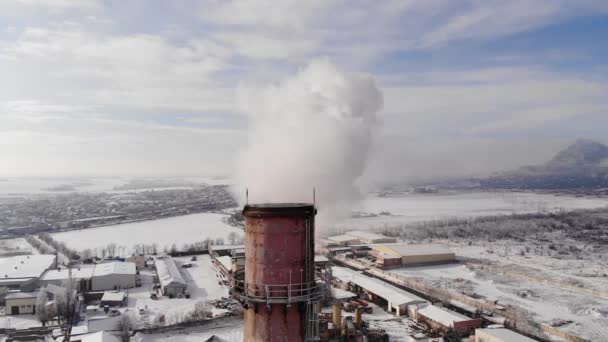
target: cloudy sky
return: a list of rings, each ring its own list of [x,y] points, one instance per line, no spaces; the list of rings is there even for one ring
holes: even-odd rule
[[[311,59],[326,57],[345,70],[373,74],[384,95],[384,104],[376,134],[375,149],[368,174],[378,179],[411,179],[422,176],[487,172],[545,160],[575,138],[583,137],[608,142],[608,1],[389,0],[382,1],[336,0],[179,0],[0,0],[0,175],[144,174],[230,174],[235,156],[246,140],[248,124],[245,116],[238,112],[235,98],[238,85],[275,82],[305,66]]]

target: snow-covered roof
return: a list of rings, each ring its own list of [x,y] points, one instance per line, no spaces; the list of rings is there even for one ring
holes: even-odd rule
[[[342,242],[357,241],[357,243],[360,243],[358,238],[354,237],[350,235],[338,235],[334,236],[331,236],[326,239],[336,242]]]
[[[232,258],[229,256],[222,256],[217,258],[218,262],[220,262],[227,270],[231,270],[232,268]]]
[[[332,275],[344,282],[350,282],[385,299],[393,305],[399,305],[415,303],[426,303],[427,301],[413,294],[400,289],[384,282],[343,267],[333,267],[332,271]]]
[[[123,301],[125,297],[125,293],[123,292],[104,292],[104,293],[101,300],[102,302],[109,301],[114,302]]]
[[[69,278],[70,274],[70,270],[67,268],[60,268],[59,270],[55,269],[50,269],[45,272],[40,279],[44,281],[59,280],[65,280]],[[82,266],[72,268],[71,273],[73,279],[88,279],[92,277],[96,265],[80,265]]]
[[[209,245],[209,249],[212,250],[218,251],[221,250],[227,250],[240,249],[244,249],[245,247],[245,246],[241,244],[239,245]]]
[[[389,240],[396,241],[396,239],[392,238],[379,234],[371,232],[363,231],[351,231],[346,234],[348,235],[361,240],[364,241],[371,241],[371,242],[379,240],[380,241],[384,240],[385,241]]]
[[[164,256],[153,259],[155,260],[155,265],[160,284],[164,287],[172,283],[176,283],[181,284],[185,286],[186,284],[173,259],[169,256]]]
[[[339,300],[342,299],[346,299],[353,298],[357,297],[357,295],[349,291],[343,290],[335,287],[331,287],[331,293],[332,297]]]
[[[329,260],[326,256],[320,255],[315,255],[314,258],[314,262],[329,262]]]
[[[38,278],[47,269],[53,265],[56,256],[51,254],[43,254],[39,255],[27,255],[15,256],[4,258],[0,258],[0,279],[21,278]]]
[[[384,244],[383,246],[392,250],[396,254],[403,256],[431,255],[444,254],[455,254],[451,250],[444,246],[436,244]]]
[[[119,274],[136,275],[136,267],[135,263],[131,262],[109,262],[107,263],[97,264],[94,269],[92,276],[95,277],[105,276],[113,274]]]
[[[19,291],[15,292],[10,292],[6,295],[5,299],[19,299],[36,298],[38,297],[39,291],[29,292],[24,292]]]
[[[484,329],[476,329],[476,335],[480,330],[485,334],[493,337],[502,341],[509,342],[532,342],[536,341],[532,339],[505,328],[488,328]]]
[[[88,333],[88,326],[84,325],[80,325],[78,326],[73,326],[71,329],[70,334],[71,336],[80,335]]]
[[[98,332],[82,336],[81,342],[120,342],[120,339],[114,335],[105,331],[100,331]]]
[[[447,327],[453,327],[454,322],[468,321],[472,319],[470,318],[455,312],[442,308],[432,305],[428,305],[418,309],[418,313],[423,315],[428,318],[434,321],[442,324]]]

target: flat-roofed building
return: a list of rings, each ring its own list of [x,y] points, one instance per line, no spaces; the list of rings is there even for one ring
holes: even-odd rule
[[[344,283],[350,284],[354,291],[367,293],[369,300],[384,307],[387,311],[395,313],[398,316],[406,315],[408,311],[408,306],[413,305],[428,304],[427,301],[409,292],[400,289],[385,282],[365,275],[347,268],[341,267],[332,267],[332,276]]]
[[[41,287],[45,287],[50,284],[61,286],[71,277],[77,284],[79,291],[91,291],[91,280],[95,269],[95,265],[78,265],[71,268],[61,267],[47,270],[40,278],[39,283]]]
[[[363,231],[351,231],[346,234],[358,239],[363,243],[371,244],[374,243],[396,243],[398,239],[389,237],[379,234],[371,232]]]
[[[361,244],[361,241],[357,238],[354,237],[350,235],[337,235],[335,236],[331,236],[326,239],[330,241],[331,241],[341,246],[346,246],[357,245]]]
[[[400,267],[402,266],[402,258],[399,256],[377,252],[379,253],[374,253],[374,254],[376,258],[376,265],[382,268],[385,269]]]
[[[402,266],[409,266],[429,264],[436,264],[454,262],[455,260],[455,253],[446,247],[436,244],[383,244],[371,246],[374,250],[380,253],[401,257]]]
[[[126,296],[125,292],[105,292],[102,297],[100,302],[100,306],[119,307],[124,305],[126,300]]]
[[[56,256],[51,254],[43,254],[39,255],[27,255],[15,256],[4,258],[0,258],[0,287],[5,287],[10,289],[33,290],[38,287],[38,280],[47,269],[55,266],[56,262]]]
[[[460,335],[468,335],[473,333],[475,329],[481,326],[481,319],[473,319],[455,312],[433,305],[419,305],[415,312],[417,321],[428,324],[433,330],[438,330],[446,332],[451,329]]]
[[[475,342],[536,342],[532,339],[505,328],[487,328],[483,329],[475,329]]]
[[[24,292],[18,291],[16,292],[11,292],[6,295],[5,300],[6,314],[8,315],[31,314],[35,314],[37,297],[39,292],[38,291],[30,292]]]

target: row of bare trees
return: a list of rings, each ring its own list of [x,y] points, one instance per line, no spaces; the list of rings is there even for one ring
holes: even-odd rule
[[[57,251],[61,253],[71,260],[77,260],[81,258],[76,251],[72,249],[68,248],[66,244],[60,241],[55,240],[50,234],[46,233],[42,233],[38,235],[38,238],[44,242],[48,245],[52,247]]]

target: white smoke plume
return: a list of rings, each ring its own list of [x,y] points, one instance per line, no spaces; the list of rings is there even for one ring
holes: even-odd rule
[[[248,143],[237,160],[236,191],[244,203],[245,188],[249,188],[249,203],[274,202],[312,202],[315,186],[317,205],[324,210],[346,209],[358,195],[355,185],[357,179],[363,174],[369,157],[376,120],[376,114],[383,105],[382,95],[376,86],[374,79],[370,76],[343,72],[326,59],[319,59],[312,62],[293,76],[277,84],[264,87],[241,87],[239,95],[241,110],[247,114],[249,119],[249,132]]]

